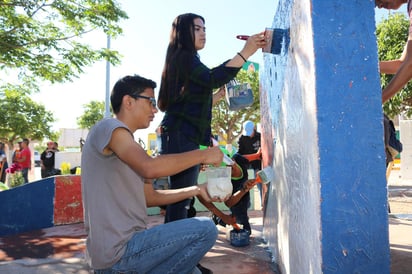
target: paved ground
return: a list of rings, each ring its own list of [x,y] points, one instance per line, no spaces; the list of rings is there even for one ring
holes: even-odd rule
[[[399,163],[395,165],[390,174],[388,185],[389,195],[389,204],[391,211],[389,222],[391,257],[391,274],[412,274],[412,180],[406,180],[402,178]]]
[[[83,274],[91,273],[83,258],[85,234],[83,224],[76,224],[44,229],[40,231],[20,234],[16,236],[0,238],[0,273],[37,274],[66,274],[70,273]],[[250,239],[250,245],[245,247],[233,247],[227,239],[226,229],[219,226],[219,237],[215,245],[201,262],[203,266],[213,269],[214,273],[241,274],[259,273],[264,274],[275,273],[271,257],[266,245],[261,238],[262,222],[262,211],[250,211],[251,220],[250,221],[253,228],[252,235]],[[163,223],[163,217],[158,215],[150,217],[150,226],[157,225]],[[208,213],[199,213],[199,215],[208,215]]]

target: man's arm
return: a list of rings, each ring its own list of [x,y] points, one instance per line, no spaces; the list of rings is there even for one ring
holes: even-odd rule
[[[409,37],[407,42],[405,46],[404,54],[402,54],[404,59],[402,60],[398,60],[399,63],[387,61],[388,62],[382,64],[381,72],[387,71],[386,73],[392,72],[398,67],[394,76],[388,85],[383,89],[382,94],[382,101],[383,103],[387,101],[392,97],[400,90],[405,86],[412,77],[412,37]]]
[[[163,155],[160,155],[156,157],[150,157],[142,147],[138,145],[130,134],[130,132],[123,128],[117,128],[112,134],[112,138],[103,153],[107,155],[114,153],[124,162],[144,178],[156,178],[173,175],[190,167],[201,163],[212,164],[218,166],[222,162],[223,154],[219,147],[214,147],[204,150],[195,150],[183,153]]]
[[[380,73],[387,74],[396,74],[396,73],[405,59],[407,54],[407,42],[406,42],[402,53],[400,58],[396,60],[380,61],[379,63],[379,67]]]
[[[186,187],[179,189],[157,190],[153,189],[152,180],[146,180],[145,183],[144,188],[147,206],[149,207],[165,205],[175,203],[185,199],[187,199],[197,195],[201,193],[201,187],[197,186]]]
[[[153,187],[152,180],[145,180],[145,184],[144,188],[147,206],[149,207],[165,205],[174,203],[182,200],[191,198],[195,196],[199,198],[199,199],[208,203],[215,202],[223,202],[218,199],[212,199],[209,195],[207,191],[207,183],[188,187],[177,189],[155,190]]]
[[[24,151],[23,149],[20,153],[20,157],[15,159],[15,161],[20,163],[26,161],[26,159],[27,157],[25,152]]]

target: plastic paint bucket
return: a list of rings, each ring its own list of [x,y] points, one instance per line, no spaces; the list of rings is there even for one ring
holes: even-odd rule
[[[238,230],[234,229],[230,231],[230,243],[232,246],[241,247],[246,246],[250,244],[250,236],[248,231],[244,229]]]

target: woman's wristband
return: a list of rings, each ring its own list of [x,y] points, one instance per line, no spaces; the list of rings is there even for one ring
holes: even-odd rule
[[[238,55],[245,61],[243,62],[247,62],[247,61],[244,57],[240,52],[237,52],[237,56]]]

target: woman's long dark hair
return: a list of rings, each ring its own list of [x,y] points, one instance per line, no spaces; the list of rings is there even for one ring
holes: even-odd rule
[[[198,18],[205,22],[204,18],[199,15],[191,13],[188,13],[177,16],[173,23],[170,37],[170,41],[167,49],[164,67],[163,69],[158,99],[158,106],[161,111],[166,111],[170,103],[179,94],[174,94],[179,79],[184,79],[184,87],[182,93],[186,87],[187,89],[190,67],[190,63],[192,60],[191,56],[196,55],[197,51],[195,47],[194,20]]]

